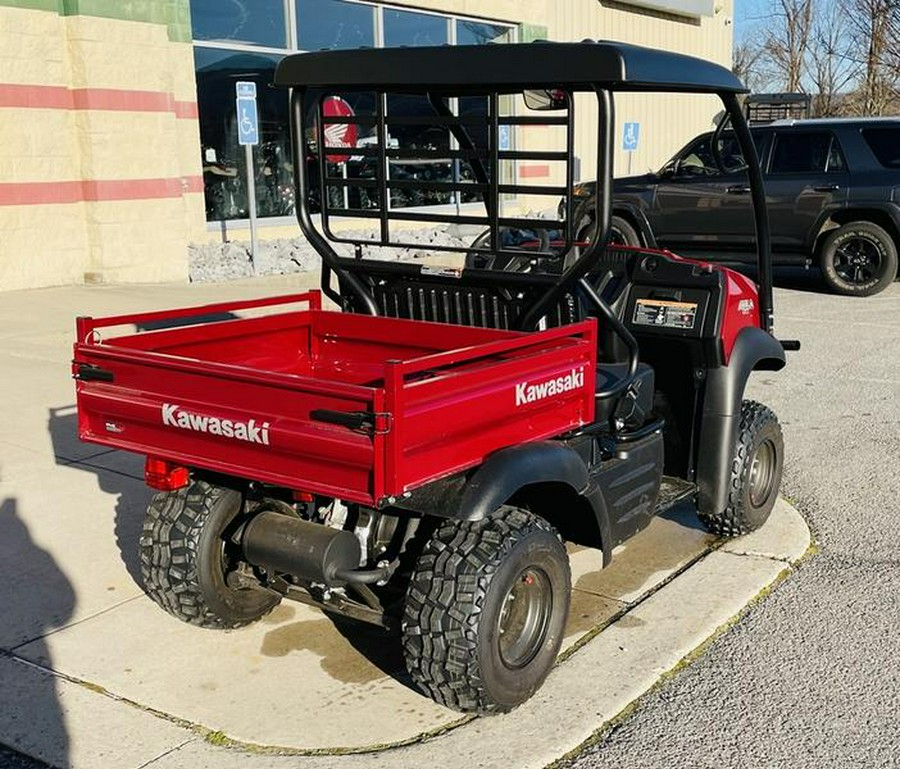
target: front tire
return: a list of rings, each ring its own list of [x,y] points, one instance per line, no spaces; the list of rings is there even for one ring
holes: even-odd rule
[[[631,247],[639,247],[643,245],[637,230],[631,222],[622,216],[614,214],[610,218],[610,223],[607,241],[608,245],[619,245]],[[593,199],[589,199],[577,207],[573,219],[576,223],[574,238],[576,242],[585,243],[593,242],[596,235],[596,224],[594,220]]]
[[[871,296],[885,289],[897,276],[898,266],[897,248],[890,234],[881,227],[871,222],[861,221],[847,224],[829,233],[822,245],[820,252],[820,265],[825,282],[837,293],[853,296]]]
[[[446,520],[437,528],[421,554],[408,589],[402,625],[404,654],[411,677],[429,696],[445,706],[465,712],[492,713],[509,711],[531,697],[545,680],[560,649],[569,605],[571,578],[566,551],[554,529],[546,521],[520,508],[504,507],[480,521]]]
[[[250,623],[272,610],[280,602],[280,596],[257,586],[235,586],[233,576],[239,560],[238,546],[230,541],[231,529],[244,511],[244,499],[239,491],[197,480],[187,487],[175,491],[157,493],[149,505],[140,542],[140,566],[146,592],[163,609],[185,622],[207,628],[236,628]]]
[[[780,486],[783,468],[783,439],[781,429],[776,416],[768,407],[754,401],[746,400],[742,404],[738,437],[733,454],[728,502],[724,510],[714,513],[700,511],[699,517],[709,531],[718,535],[729,536],[743,535],[761,527],[768,519],[777,497]]]

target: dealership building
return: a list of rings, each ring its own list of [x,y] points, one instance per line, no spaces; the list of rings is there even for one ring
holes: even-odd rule
[[[307,50],[392,46],[499,44],[540,40],[577,41],[587,38],[614,40],[685,53],[731,66],[733,0],[422,0],[386,3],[358,0],[0,0],[0,291],[81,283],[187,281],[189,244],[249,240],[247,167],[235,115],[235,83],[255,82],[258,111],[258,141],[251,153],[260,240],[300,236],[293,216],[287,92],[270,87],[277,62],[286,54]],[[657,168],[694,134],[710,127],[715,105],[705,97],[689,102],[675,95],[624,95],[616,101],[616,175]],[[581,177],[588,179],[594,162],[593,146],[577,147]],[[553,174],[538,163],[519,167],[518,175],[536,179]],[[392,205],[460,205],[460,201],[395,200]],[[624,124],[638,125],[640,134],[623,143]],[[399,141],[424,141],[408,135]]]

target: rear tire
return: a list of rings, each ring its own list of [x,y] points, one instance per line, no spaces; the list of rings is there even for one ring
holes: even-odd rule
[[[852,296],[871,296],[883,290],[897,277],[898,267],[897,247],[889,233],[876,224],[866,221],[850,222],[828,234],[822,245],[819,257],[821,270],[826,283],[837,293]]]
[[[718,535],[733,536],[743,535],[761,527],[767,520],[776,501],[781,481],[783,466],[783,439],[781,429],[776,416],[768,407],[754,401],[747,400],[742,402],[739,433],[733,456],[728,503],[724,510],[713,514],[701,511],[699,517],[709,531]]]
[[[158,493],[149,504],[140,543],[141,572],[147,594],[166,611],[185,622],[207,628],[236,628],[250,623],[272,610],[281,601],[279,596],[261,587],[234,587],[228,584],[228,576],[238,561],[238,546],[230,541],[230,529],[244,510],[243,495],[238,491],[197,480],[187,487],[175,491]]]
[[[437,528],[421,554],[408,589],[402,625],[404,654],[409,672],[416,683],[437,702],[460,711],[480,713],[506,712],[533,696],[553,666],[561,644],[569,605],[571,577],[566,551],[554,529],[546,521],[526,511],[505,506],[480,521],[446,520]]]

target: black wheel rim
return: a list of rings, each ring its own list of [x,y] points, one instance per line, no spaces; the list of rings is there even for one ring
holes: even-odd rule
[[[609,233],[608,244],[613,245],[628,245],[628,240],[620,230],[614,227],[611,227]]]
[[[774,489],[776,472],[777,455],[774,443],[770,440],[765,440],[758,448],[753,457],[749,477],[749,492],[751,505],[756,508],[764,506],[769,499]]]
[[[514,669],[523,668],[531,662],[540,650],[544,642],[552,610],[552,593],[550,579],[543,570],[531,567],[522,570],[507,592],[502,605],[498,625],[498,641],[500,657],[506,666]]]
[[[857,236],[851,238],[844,242],[836,249],[833,261],[835,271],[842,280],[854,284],[864,284],[869,282],[877,276],[882,260],[882,254],[877,244],[867,238]]]

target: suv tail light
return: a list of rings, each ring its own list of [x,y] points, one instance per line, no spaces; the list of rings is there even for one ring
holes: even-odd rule
[[[145,482],[149,487],[161,491],[173,491],[187,486],[190,480],[190,473],[189,468],[159,458],[147,456],[145,466]]]

